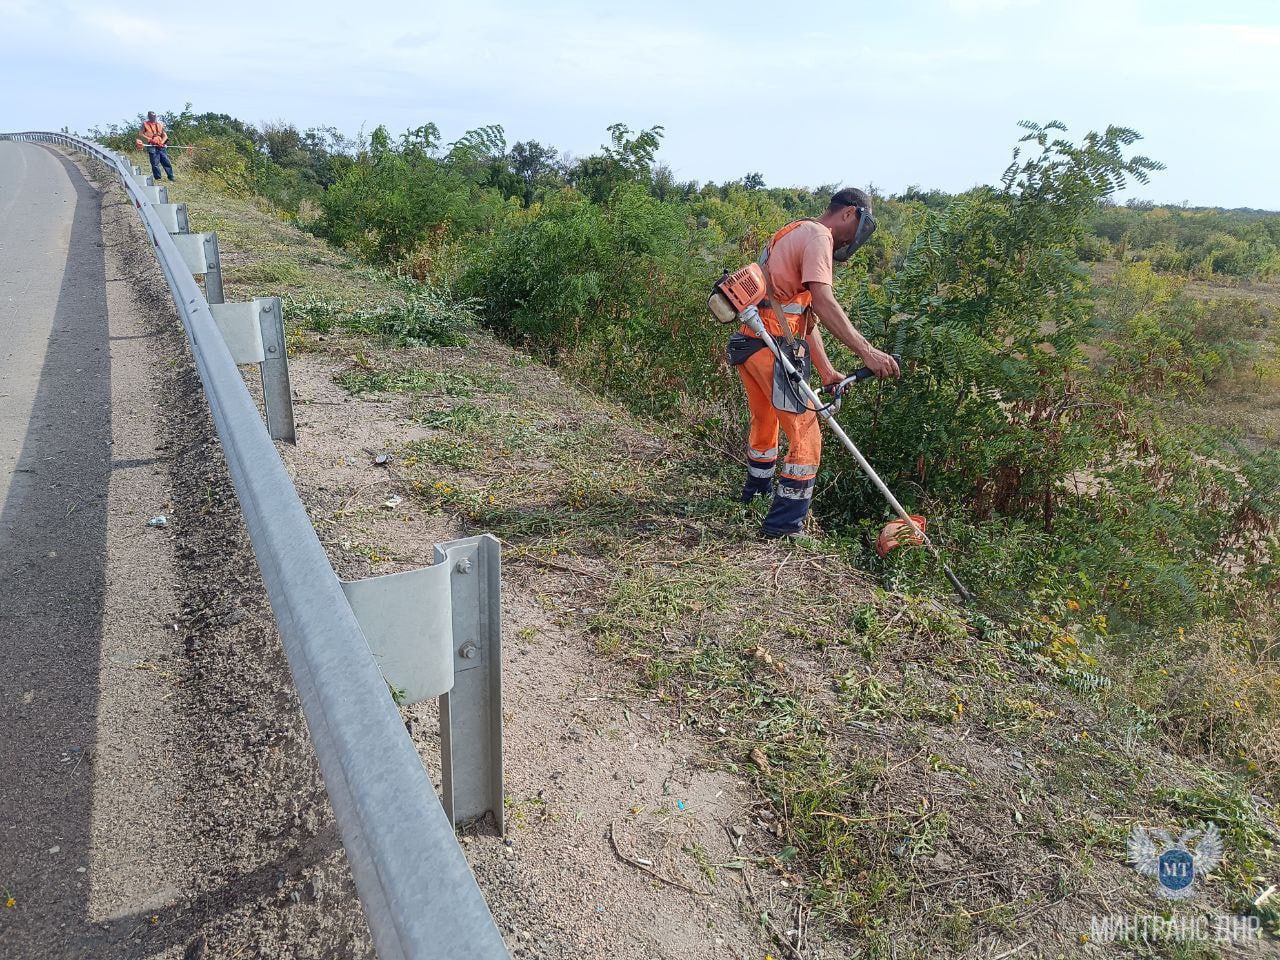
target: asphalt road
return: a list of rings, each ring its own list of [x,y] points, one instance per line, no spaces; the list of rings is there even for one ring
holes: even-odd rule
[[[135,210],[119,187],[45,146],[0,141],[0,960],[184,960],[367,957],[372,950],[232,488],[166,284]],[[147,524],[157,512],[168,516],[163,530]]]
[[[0,779],[0,914],[11,897],[39,906],[40,916],[27,915],[51,934],[71,917],[84,915],[91,810],[92,774],[84,754],[94,737],[104,581],[107,483],[111,458],[110,370],[104,265],[97,194],[70,163],[37,145],[0,142],[0,502]]]

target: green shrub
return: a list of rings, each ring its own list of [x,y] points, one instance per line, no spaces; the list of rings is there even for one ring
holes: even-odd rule
[[[464,277],[463,289],[485,304],[484,318],[496,329],[550,359],[570,361],[589,379],[651,411],[676,409],[686,398],[707,396],[715,385],[722,385],[715,360],[724,333],[707,317],[705,302],[712,281],[721,273],[708,257],[704,243],[707,227],[700,228],[681,204],[655,199],[639,186],[625,186],[615,191],[606,205],[595,204],[571,190],[550,198],[533,216],[501,232]]]
[[[1082,238],[1077,247],[1077,256],[1082,260],[1088,262],[1099,262],[1112,259],[1115,252],[1113,245],[1107,239],[1092,234],[1088,234]]]
[[[1093,235],[1112,244],[1117,256],[1148,260],[1156,269],[1165,272],[1195,273],[1204,278],[1236,278],[1267,279],[1280,273],[1280,216],[1266,211],[1168,207],[1132,202],[1127,208],[1105,203],[1093,214],[1091,227]]]
[[[435,156],[439,135],[433,124],[405,134],[398,146],[393,146],[384,128],[375,129],[368,152],[363,153],[319,199],[324,214],[316,225],[317,233],[378,263],[393,264],[408,256],[418,244],[433,234],[489,228],[501,222],[510,206],[500,193],[477,184],[466,171]]]
[[[1198,394],[1206,386],[1233,375],[1247,367],[1260,353],[1260,340],[1268,321],[1267,311],[1255,301],[1234,298],[1206,301],[1185,294],[1186,281],[1158,274],[1150,262],[1128,264],[1098,290],[1096,316],[1103,349],[1110,361],[1106,368],[1109,377],[1128,392],[1152,396],[1159,395]]]
[[[378,309],[356,312],[344,326],[383,337],[397,344],[443,346],[464,346],[469,342],[465,330],[476,320],[475,301],[457,301],[430,287],[422,287],[407,294],[402,302],[393,302]]]
[[[1104,441],[1093,419],[1081,416],[1083,357],[1079,348],[1088,331],[1090,277],[1074,255],[1095,204],[1132,177],[1143,181],[1157,165],[1143,158],[1123,159],[1122,152],[1138,135],[1118,127],[1087,136],[1079,146],[1054,136],[1062,125],[1031,126],[1024,140],[1035,152],[1024,161],[1017,152],[998,189],[983,186],[955,199],[942,212],[928,211],[898,270],[889,272],[881,284],[845,277],[840,286],[852,301],[851,318],[874,342],[906,359],[910,374],[892,388],[861,390],[850,399],[855,412],[846,417],[892,479],[912,482],[918,494],[963,502],[976,517],[1036,510],[1049,524],[1063,477],[1083,466]],[[847,505],[855,511],[879,510],[879,497],[868,483],[852,475],[841,487]]]

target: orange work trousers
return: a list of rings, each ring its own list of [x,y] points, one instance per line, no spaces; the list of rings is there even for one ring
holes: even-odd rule
[[[780,427],[787,437],[788,449],[781,468],[777,473],[772,507],[764,522],[766,533],[788,533],[800,530],[809,508],[820,462],[822,438],[817,414],[811,410],[796,414],[775,409],[772,400],[775,359],[769,349],[760,349],[737,368],[746,392],[751,419],[748,447],[749,474],[743,500],[750,500],[755,493],[767,493],[775,476]]]

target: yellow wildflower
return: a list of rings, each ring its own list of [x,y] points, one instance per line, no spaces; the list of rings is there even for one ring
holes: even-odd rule
[[[8,897],[5,903],[6,908],[14,908],[18,905],[16,899],[12,897]]]

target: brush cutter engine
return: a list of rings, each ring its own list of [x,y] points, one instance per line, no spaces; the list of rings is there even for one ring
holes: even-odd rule
[[[758,314],[757,307],[767,296],[767,287],[763,271],[759,264],[752,263],[730,274],[726,269],[721,279],[714,284],[713,291],[708,301],[708,307],[715,318],[723,323],[748,322],[744,315],[750,311]]]

